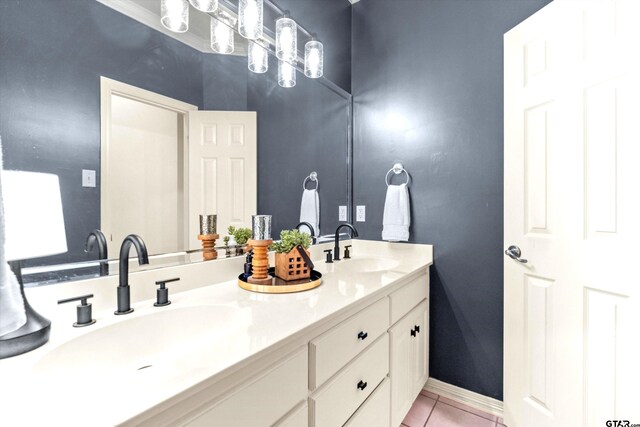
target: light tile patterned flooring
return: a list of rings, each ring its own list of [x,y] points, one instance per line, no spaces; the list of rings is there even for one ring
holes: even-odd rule
[[[402,423],[400,427],[504,427],[502,418],[484,412],[455,401],[423,390],[417,398]]]

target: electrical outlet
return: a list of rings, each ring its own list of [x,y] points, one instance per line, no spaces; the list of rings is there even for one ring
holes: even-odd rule
[[[96,171],[94,170],[84,170],[83,168],[82,173],[82,186],[85,187],[96,187]]]
[[[359,222],[365,222],[366,214],[366,206],[362,205],[358,205],[356,208],[356,221]]]
[[[347,221],[347,206],[339,206],[339,221]]]

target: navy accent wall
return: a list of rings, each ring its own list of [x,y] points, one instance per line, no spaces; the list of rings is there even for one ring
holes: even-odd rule
[[[503,34],[542,7],[551,0],[363,0],[353,6],[352,87],[354,98],[354,205],[367,204],[367,222],[356,224],[362,238],[380,239],[385,192],[384,176],[395,160],[401,160],[412,176],[411,194],[412,210],[411,242],[435,244],[435,263],[431,270],[430,375],[438,379],[498,399],[502,399],[503,301],[502,281],[503,218]]]
[[[259,164],[258,197],[259,213],[273,215],[273,236],[277,239],[281,230],[293,228],[299,221],[303,180],[313,171],[318,172],[320,208],[320,234],[334,233],[338,223],[338,205],[348,205],[347,192],[347,157],[348,101],[325,87],[318,82],[298,74],[296,87],[284,91],[277,83],[277,59],[270,57],[268,73],[260,75],[249,73],[247,109],[258,111],[258,160]],[[315,184],[307,183],[307,189],[315,188]]]

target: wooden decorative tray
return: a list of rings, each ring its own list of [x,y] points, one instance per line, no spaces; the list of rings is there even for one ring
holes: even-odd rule
[[[263,293],[292,293],[306,291],[318,287],[322,282],[322,274],[316,270],[312,270],[310,278],[291,281],[285,281],[275,276],[275,270],[273,267],[269,269],[269,273],[272,278],[272,285],[260,285],[248,283],[244,279],[244,274],[240,274],[238,278],[238,285],[243,289],[254,292]]]

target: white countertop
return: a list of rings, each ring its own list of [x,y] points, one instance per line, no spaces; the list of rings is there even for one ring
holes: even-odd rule
[[[199,266],[200,282],[212,284],[170,294],[171,305],[160,308],[152,307],[153,300],[134,299],[134,313],[123,316],[114,316],[112,307],[101,302],[93,314],[98,323],[84,328],[72,328],[75,306],[62,310],[50,301],[33,307],[53,321],[51,338],[47,344],[29,353],[0,361],[0,397],[3,425],[115,425],[126,421],[203,382],[214,382],[229,370],[286,343],[330,317],[342,313],[355,304],[374,300],[392,285],[427,268],[433,261],[432,246],[353,240],[352,259],[325,265],[323,251],[333,244],[318,245],[312,248],[312,257],[323,277],[322,286],[309,291],[290,294],[258,294],[239,289],[236,278],[243,260],[222,260]],[[186,344],[159,322],[157,326],[151,322],[140,336],[129,336],[119,323],[137,319],[142,324],[162,310],[181,319],[172,327],[183,327],[202,338],[198,345]],[[167,346],[159,360],[148,360],[151,368],[138,370],[147,360],[132,360],[133,365],[123,373],[108,369],[111,362],[115,363],[114,348],[121,348],[123,353],[147,346]],[[96,299],[109,295],[109,302],[115,304],[115,279],[86,281],[82,286],[83,293],[96,293]],[[30,300],[52,299],[57,286],[62,291],[55,299],[69,296],[71,290],[58,284],[37,295],[38,289],[29,291]],[[111,342],[97,341],[88,336],[102,328],[119,328],[125,332]],[[386,270],[375,272],[356,272],[374,256],[387,259]],[[80,350],[70,355],[64,352],[64,345],[73,345]],[[154,272],[168,278],[175,272],[171,268]],[[141,281],[148,272],[142,272],[136,278]],[[206,321],[208,314],[215,314],[210,323]],[[189,266],[183,266],[182,281]],[[222,268],[220,263],[234,261]],[[148,288],[155,293],[153,281]],[[70,285],[75,293],[79,285]]]

